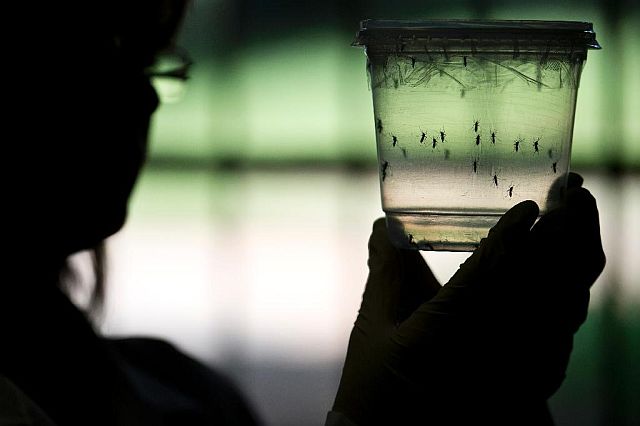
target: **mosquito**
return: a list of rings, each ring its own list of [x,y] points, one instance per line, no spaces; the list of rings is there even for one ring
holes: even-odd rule
[[[421,129],[421,135],[419,143],[420,141],[420,143],[424,143],[424,141],[427,137],[426,133]]]
[[[473,127],[475,132],[477,133],[479,128],[480,122],[479,124],[479,120],[476,119],[474,122],[474,123]]]
[[[515,188],[519,185],[517,185],[512,182],[508,185],[508,189],[505,191],[506,193],[505,197],[513,198]]]
[[[382,165],[381,171],[382,181],[383,181],[386,179],[388,167],[389,167],[389,163],[388,161],[384,161],[384,162]]]
[[[432,148],[435,149],[437,145],[438,142],[436,138],[434,136],[432,139]]]
[[[474,158],[473,163],[473,172],[476,173],[478,168],[479,160],[478,158]]]
[[[440,136],[441,142],[445,143],[445,138],[446,134],[444,130],[444,127],[443,130],[440,131]]]
[[[494,185],[497,187],[499,186],[499,178],[498,174],[499,172],[494,170],[493,173],[492,180]]]
[[[540,138],[537,138],[533,143],[534,151],[537,153],[539,153],[539,144]]]
[[[492,144],[494,144],[495,146],[496,140],[496,132],[497,131],[493,130],[491,132],[491,138]]]
[[[376,126],[376,130],[377,128],[378,133],[382,133],[383,129],[382,121],[379,117],[377,120]]]
[[[398,140],[396,136],[394,135],[392,135],[392,146],[395,147],[398,142]]]
[[[554,173],[557,173],[557,161],[555,162],[553,162],[552,167]]]
[[[522,138],[519,138],[515,140],[514,145],[515,152],[518,152],[519,150],[520,144],[522,140],[520,139]]]
[[[475,140],[476,145],[480,145],[481,139],[481,138],[480,134],[477,134]]]

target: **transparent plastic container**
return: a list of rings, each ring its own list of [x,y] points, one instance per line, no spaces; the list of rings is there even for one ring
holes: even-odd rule
[[[505,212],[521,200],[535,200],[543,214],[557,205],[563,195],[569,169],[576,98],[582,68],[589,49],[600,49],[590,23],[547,21],[480,21],[476,20],[416,21],[367,20],[362,22],[354,44],[365,48],[370,87],[372,91],[382,204],[391,239],[397,247],[427,250],[472,251]]]

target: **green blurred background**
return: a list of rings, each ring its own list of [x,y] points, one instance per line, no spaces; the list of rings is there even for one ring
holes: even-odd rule
[[[575,20],[592,22],[603,51],[591,51],[582,78],[575,123],[573,161],[576,166],[639,167],[640,163],[640,82],[638,75],[640,64],[640,13],[637,2],[611,1],[540,1],[533,3],[514,1],[354,1],[237,1],[209,0],[194,3],[181,40],[195,58],[195,68],[184,99],[178,104],[165,106],[157,115],[154,151],[154,159],[220,163],[311,162],[322,163],[352,162],[369,166],[375,157],[371,99],[364,70],[364,54],[350,46],[362,18],[470,18]]]
[[[588,320],[578,334],[566,382],[550,402],[558,425],[640,425],[640,267],[640,77],[640,6],[638,1],[461,1],[390,1],[197,0],[191,5],[178,43],[194,57],[193,75],[185,87],[158,86],[166,101],[154,117],[150,160],[132,202],[130,220],[124,231],[110,242],[112,268],[103,330],[111,334],[146,333],[169,338],[187,351],[227,372],[242,386],[268,425],[320,425],[336,391],[347,340],[366,277],[366,244],[372,221],[380,215],[373,114],[363,51],[350,46],[362,18],[467,18],[575,20],[593,22],[602,50],[589,52],[578,95],[572,164],[598,199],[608,265],[594,289]],[[442,282],[453,273],[466,254],[430,253],[424,255]],[[176,93],[181,93],[179,101],[169,102]]]

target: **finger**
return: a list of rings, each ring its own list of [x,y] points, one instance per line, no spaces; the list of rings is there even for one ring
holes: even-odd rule
[[[494,238],[502,238],[509,237],[511,233],[521,234],[529,231],[539,213],[539,209],[536,203],[530,199],[517,204],[505,213],[495,226],[489,231],[489,239]]]
[[[483,271],[485,272],[493,270],[501,261],[504,255],[525,245],[527,236],[539,213],[539,208],[534,201],[528,200],[519,203],[506,212],[498,222],[489,232],[487,238],[483,239],[479,247],[467,260],[454,275],[448,284],[461,284]]]
[[[373,231],[369,241],[369,273],[362,303],[361,312],[372,320],[395,326],[400,316],[407,315],[406,311],[414,308],[436,292],[440,286],[433,274],[420,255],[417,250],[401,250],[392,245],[389,239],[385,219],[377,219],[373,226]]]
[[[603,269],[606,261],[602,245],[599,222],[599,215],[595,199],[587,189],[580,187],[568,189],[565,201],[562,206],[544,216],[534,227],[532,231],[532,236],[539,252],[546,257],[546,261],[552,264],[563,258],[564,266],[571,266],[571,268],[563,268],[558,272],[570,272],[574,274],[573,279],[578,278],[588,286],[592,285]]]
[[[546,210],[553,210],[561,205],[566,195],[568,189],[582,186],[583,182],[583,178],[575,172],[570,172],[567,174],[563,174],[557,177],[550,185],[547,192],[547,201]]]
[[[579,174],[572,172],[570,172],[568,176],[567,184],[567,188],[574,188],[581,187],[583,183],[583,179]]]
[[[482,241],[478,249],[461,266],[448,283],[430,300],[422,304],[400,327],[396,336],[398,344],[403,347],[420,346],[427,335],[444,335],[448,332],[441,329],[454,327],[460,316],[469,314],[469,305],[483,301],[486,297],[479,298],[478,293],[488,291],[487,287],[495,284],[497,275],[503,274],[503,264],[512,267],[510,262],[505,260],[506,256],[514,256],[526,243],[529,231],[539,212],[537,204],[532,201],[524,201],[510,209],[491,230],[487,238]]]
[[[587,260],[595,262],[594,266],[601,271],[604,267],[605,263],[605,257],[602,245],[599,221],[599,214],[596,201],[590,192],[583,188],[577,188],[568,191],[566,203],[568,212],[568,220],[573,232],[572,236],[576,238],[579,243],[584,244],[583,251],[589,254],[589,258]]]
[[[543,300],[553,293],[553,299],[542,302],[547,306],[546,316],[558,326],[565,325],[570,333],[574,333],[586,319],[589,302],[589,290],[603,270],[606,260],[601,241],[598,212],[595,200],[588,190],[580,187],[568,190],[566,199],[560,208],[546,215],[533,227],[531,240],[533,249],[539,254],[539,263],[544,266],[535,273],[539,275],[539,299]]]
[[[604,267],[605,259],[601,244],[598,212],[595,200],[588,190],[581,187],[581,179],[575,180],[573,186],[570,177],[566,196],[558,208],[542,217],[533,228],[531,234],[531,246],[536,255],[537,267],[528,274],[528,278],[535,284],[527,298],[529,305],[521,307],[522,311],[534,313],[532,321],[522,324],[529,328],[530,341],[534,343],[535,356],[538,365],[543,366],[535,374],[539,379],[540,387],[550,394],[558,388],[562,382],[568,362],[574,335],[587,318],[590,295],[588,291]]]

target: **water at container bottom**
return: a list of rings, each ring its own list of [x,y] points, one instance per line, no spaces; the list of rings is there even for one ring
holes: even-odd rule
[[[481,240],[487,236],[489,231],[501,218],[500,214],[481,215],[447,214],[398,211],[386,211],[386,220],[390,239],[397,248],[439,251],[472,251],[477,248]]]

